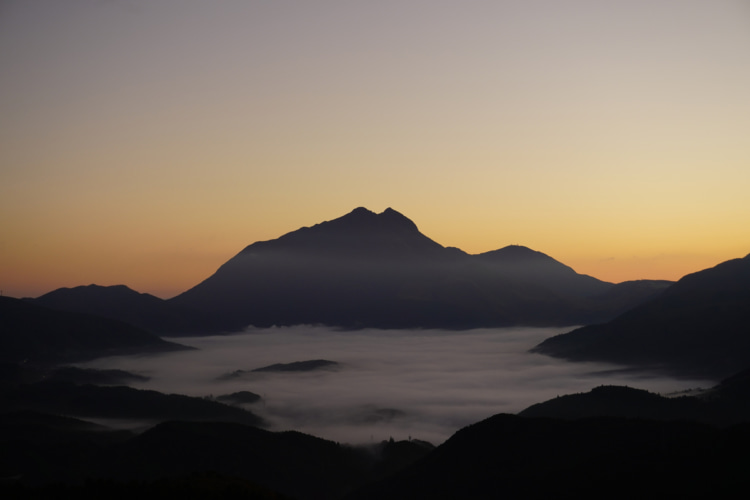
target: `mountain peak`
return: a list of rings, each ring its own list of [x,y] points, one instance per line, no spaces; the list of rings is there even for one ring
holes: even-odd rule
[[[411,220],[392,208],[388,208],[378,215],[364,207],[357,207],[346,215],[308,227],[304,227],[286,234],[277,239],[264,242],[257,242],[245,248],[242,253],[254,253],[261,251],[305,252],[309,255],[348,256],[391,256],[422,255],[426,252],[434,253],[442,251],[443,247],[422,234]]]
[[[389,207],[380,214],[377,214],[379,218],[388,224],[396,226],[412,231],[418,231],[416,224],[411,220],[399,212]]]
[[[55,300],[62,296],[86,298],[90,300],[96,298],[107,296],[113,298],[143,295],[123,284],[106,286],[95,284],[90,284],[69,288],[65,287],[59,288],[37,298],[42,301],[50,299]]]
[[[306,233],[311,229],[320,232],[337,233],[341,232],[354,233],[378,233],[382,236],[393,231],[403,232],[404,230],[415,233],[419,233],[418,229],[415,223],[400,213],[390,207],[379,214],[372,211],[364,207],[357,207],[349,213],[339,218],[317,224],[310,228],[304,228]],[[297,234],[298,230],[289,234]]]
[[[531,262],[535,261],[540,262],[556,262],[554,259],[543,253],[520,245],[510,245],[499,249],[479,254],[480,257],[504,261],[510,263],[514,263]]]
[[[371,216],[376,215],[375,213],[364,207],[358,207],[354,209],[348,214],[346,215],[353,216]]]
[[[393,224],[400,225],[405,228],[417,230],[416,224],[401,213],[389,207],[382,212],[378,214],[364,207],[357,207],[346,215],[335,220],[322,223],[325,224],[339,220],[347,220],[368,221],[374,224]]]

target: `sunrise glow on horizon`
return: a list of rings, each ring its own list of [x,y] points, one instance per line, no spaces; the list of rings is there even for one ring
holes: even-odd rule
[[[0,289],[6,296],[37,296],[60,287],[120,284],[167,299],[197,284],[249,244],[345,215],[359,205],[380,213],[389,206],[410,218],[429,239],[475,254],[518,243],[544,253],[582,273],[613,282],[640,279],[675,279],[750,252],[750,5],[742,0],[564,1],[403,1],[359,2],[136,0],[127,2],[10,0],[0,6]]]

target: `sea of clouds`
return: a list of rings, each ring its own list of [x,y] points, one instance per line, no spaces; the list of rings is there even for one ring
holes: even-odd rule
[[[262,401],[244,406],[266,419],[274,430],[296,430],[336,441],[357,444],[384,440],[416,438],[439,444],[459,429],[498,413],[516,413],[533,404],[561,395],[587,391],[599,385],[624,385],[665,393],[713,385],[712,381],[674,378],[663,374],[638,371],[603,363],[572,363],[527,351],[546,338],[572,328],[509,328],[460,331],[424,330],[375,330],[341,331],[325,327],[297,326],[265,329],[248,329],[245,333],[220,336],[173,338],[169,339],[198,349],[155,356],[104,358],[85,364],[90,367],[122,369],[152,377],[148,382],[138,383],[132,387],[196,396],[216,396],[249,390],[262,396]],[[304,372],[243,373],[239,376],[220,379],[224,375],[240,370],[247,371],[277,363],[288,363],[322,358],[339,363],[335,368]]]

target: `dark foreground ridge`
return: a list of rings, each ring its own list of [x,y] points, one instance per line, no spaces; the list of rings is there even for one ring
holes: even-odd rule
[[[72,493],[78,498],[122,497],[125,493],[169,496],[183,493],[188,498],[404,499],[569,498],[632,498],[648,490],[648,496],[688,498],[725,497],[747,491],[750,437],[750,374],[742,371],[695,397],[668,398],[627,387],[599,387],[588,393],[560,397],[528,408],[519,416],[500,414],[462,429],[437,448],[418,440],[382,442],[368,446],[348,446],[296,432],[272,432],[256,427],[253,414],[205,399],[161,394],[122,387],[99,387],[47,380],[46,374],[21,366],[2,368],[0,427],[0,496],[11,498],[47,498]],[[63,415],[166,420],[138,435]],[[230,394],[240,404],[257,401],[257,394]]]
[[[679,421],[670,422],[606,417],[575,420],[528,418],[501,414],[462,429],[422,460],[378,484],[365,487],[350,495],[347,499],[401,499],[580,498],[608,498],[627,499],[645,496],[652,498],[726,498],[745,490],[749,483],[744,469],[750,462],[745,450],[750,443],[750,429],[746,424],[721,430],[699,423]]]
[[[272,432],[246,425],[233,423],[169,421],[158,425],[140,435],[93,426],[80,420],[30,413],[0,414],[0,461],[4,475],[0,481],[0,494],[7,498],[58,497],[67,490],[93,499],[114,494],[116,498],[123,498],[122,492],[158,493],[167,497],[193,486],[185,498],[243,498],[337,499],[359,486],[384,477],[407,466],[431,451],[433,447],[427,443],[417,441],[385,442],[368,447],[347,446],[296,432]]]

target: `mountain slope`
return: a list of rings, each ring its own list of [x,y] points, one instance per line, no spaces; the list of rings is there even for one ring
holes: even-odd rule
[[[533,405],[520,412],[518,416],[574,419],[596,417],[615,417],[663,420],[690,420],[716,423],[709,407],[696,397],[667,398],[644,390],[618,386],[599,386],[587,393],[566,395]]]
[[[690,420],[720,426],[727,426],[750,421],[750,370],[745,370],[724,380],[711,389],[695,391],[676,397],[666,397],[643,390],[619,386],[599,386],[586,393],[566,395],[533,405],[520,412],[519,416],[572,419],[599,417],[618,417],[663,420]]]
[[[634,498],[643,496],[657,498],[691,498],[724,497],[745,489],[747,481],[744,469],[748,463],[745,447],[750,445],[750,429],[746,426],[719,430],[706,425],[688,422],[671,422],[613,418],[566,420],[531,418],[500,414],[462,429],[431,453],[407,469],[377,484],[360,489],[346,499],[407,499],[420,498],[443,499],[540,498]],[[685,482],[674,478],[691,478]]]
[[[613,284],[604,282],[590,276],[578,274],[571,268],[541,252],[517,245],[512,245],[500,249],[476,255],[473,260],[487,264],[492,273],[509,280],[542,286],[556,294],[580,297],[591,297],[605,292],[611,288]]]
[[[521,325],[538,326],[585,324],[605,321],[662,290],[666,284],[652,281],[615,285],[581,274],[543,253],[516,244],[478,255],[470,255],[456,248],[446,248],[422,234],[410,219],[390,208],[379,214],[360,207],[342,217],[293,231],[276,239],[250,244],[200,284],[167,301],[120,286],[104,287],[94,285],[56,290],[32,301],[62,310],[91,313],[121,320],[161,334],[210,333],[241,330],[249,325],[260,326],[304,324],[323,324],[348,328],[374,327],[387,328],[465,328]]]
[[[59,417],[23,412],[0,418],[0,461],[4,475],[0,485],[0,494],[4,498],[60,498],[82,487],[81,498],[189,498],[293,498],[303,500],[336,499],[355,488],[407,466],[434,449],[427,443],[417,441],[385,442],[364,447],[348,446],[292,431],[272,432],[239,423],[170,421],[159,424],[137,436],[100,429],[88,429],[87,422],[66,420],[64,429]],[[236,486],[223,492],[206,490],[207,480],[222,477],[233,478],[235,483],[248,482],[279,493],[263,495]],[[13,495],[13,475],[25,484],[38,487],[26,489],[26,495]],[[175,479],[189,480],[189,484],[176,489]]]
[[[55,310],[32,304],[22,300],[6,297],[0,297],[0,362],[26,362],[39,364],[58,363],[84,360],[102,356],[180,350],[188,347],[165,341],[154,334],[122,322],[90,315]]]
[[[156,391],[136,389],[124,386],[109,387],[86,384],[81,385],[62,381],[53,380],[29,384],[19,384],[0,391],[0,403],[2,407],[14,411],[33,411],[84,418],[106,418],[122,420],[155,421],[184,420],[207,421],[229,421],[252,425],[260,425],[265,424],[261,418],[248,411],[207,399],[176,394],[163,394]]]
[[[659,297],[632,309],[606,324],[587,326],[546,340],[534,348],[536,352],[574,360],[596,360],[667,369],[679,373],[722,378],[750,366],[750,256],[721,263],[716,267],[686,276],[664,291]]]
[[[473,257],[457,249],[445,248],[422,234],[412,221],[390,208],[379,214],[358,208],[343,217],[289,233],[275,240],[253,243],[226,263],[210,278],[169,301],[181,307],[202,310],[222,320],[224,329],[239,329],[251,324],[258,326],[315,323],[347,327],[436,327],[463,328],[485,326],[575,324],[601,312],[581,299],[606,291],[612,285],[578,273],[551,258],[523,247],[511,247]]]
[[[184,333],[199,329],[203,318],[191,311],[178,308],[164,300],[149,294],[137,292],[123,285],[109,286],[91,285],[71,288],[60,288],[34,299],[26,299],[33,303],[54,309],[95,315],[120,320],[135,326],[160,334]]]

